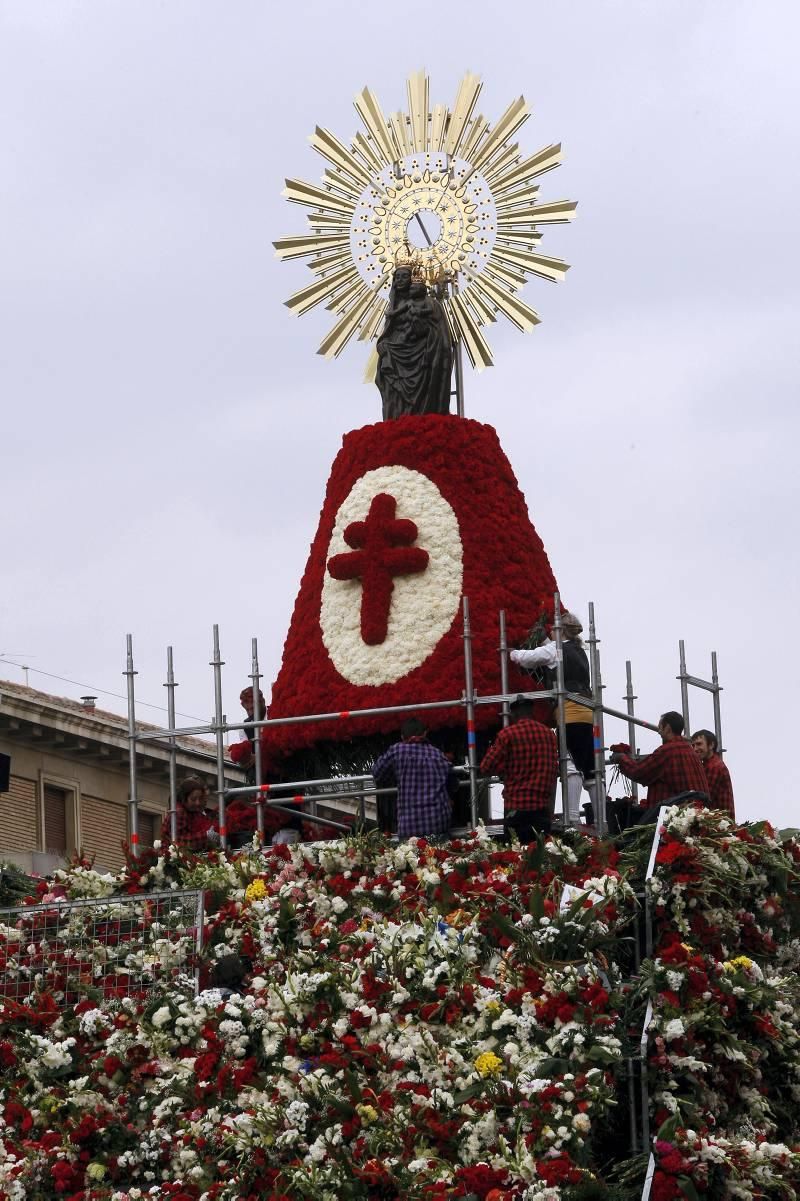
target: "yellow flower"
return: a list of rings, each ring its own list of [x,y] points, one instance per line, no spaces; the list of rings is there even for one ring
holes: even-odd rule
[[[729,973],[734,973],[737,969],[741,969],[748,971],[752,969],[753,965],[753,961],[745,955],[741,955],[731,960],[725,961],[723,965],[724,970]]]
[[[378,1112],[373,1106],[366,1104],[360,1104],[356,1106],[356,1110],[364,1125],[368,1125],[374,1122],[378,1119]]]
[[[97,1182],[102,1181],[106,1174],[106,1167],[101,1163],[95,1161],[90,1163],[86,1169],[86,1173],[90,1180]]]
[[[479,1074],[485,1078],[489,1076],[498,1076],[502,1070],[503,1064],[502,1060],[492,1052],[484,1052],[475,1059],[474,1065]]]
[[[502,1011],[502,1007],[499,1002],[495,1000],[490,1000],[485,1007],[485,1012],[494,1017],[498,1015]]]
[[[262,900],[267,894],[267,890],[263,880],[259,879],[254,879],[247,887],[245,891],[245,900],[251,903],[255,901]]]

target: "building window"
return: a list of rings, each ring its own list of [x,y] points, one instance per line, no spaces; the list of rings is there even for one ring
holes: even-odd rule
[[[79,793],[77,781],[42,775],[40,779],[40,848],[43,852],[69,857],[75,853],[80,845]]]
[[[58,852],[65,855],[67,850],[67,822],[66,817],[67,811],[68,795],[66,790],[45,783],[44,793],[43,849],[47,852]]]
[[[160,831],[161,815],[142,809],[137,809],[138,824],[139,844],[143,847],[152,847],[159,836]]]

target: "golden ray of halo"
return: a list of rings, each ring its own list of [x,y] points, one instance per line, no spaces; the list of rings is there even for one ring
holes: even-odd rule
[[[532,276],[560,283],[569,267],[560,259],[539,253],[540,227],[572,221],[577,203],[569,201],[539,202],[538,178],[561,164],[561,144],[552,144],[525,158],[514,138],[531,113],[523,96],[514,100],[492,126],[476,109],[483,83],[471,72],[461,79],[452,109],[439,103],[431,106],[429,77],[421,70],[406,80],[407,110],[386,116],[374,92],[364,87],[353,103],[365,129],[357,131],[349,146],[319,125],[308,140],[326,162],[320,185],[288,178],[283,194],[290,203],[305,207],[309,233],[277,239],[273,244],[280,260],[305,259],[316,278],[285,301],[291,313],[301,315],[322,304],[338,318],[318,349],[327,358],[337,357],[351,340],[374,341],[382,327],[393,267],[408,242],[414,221],[426,215],[435,235],[415,251],[432,269],[445,268],[458,285],[444,290],[443,303],[453,338],[461,342],[476,370],[492,364],[492,353],[480,330],[502,315],[524,333],[540,322],[538,314],[517,295]]]

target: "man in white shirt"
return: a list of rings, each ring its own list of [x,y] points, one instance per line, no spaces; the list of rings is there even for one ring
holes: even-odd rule
[[[581,791],[585,788],[594,806],[596,797],[594,755],[593,714],[591,709],[568,699],[565,703],[565,730],[567,747],[574,770],[570,771],[568,764],[567,795],[564,815],[571,825],[579,825]],[[582,624],[573,613],[567,612],[562,615],[562,650],[566,691],[592,699],[589,662],[581,640]],[[510,650],[509,658],[522,669],[542,669],[548,687],[555,688],[557,653],[555,640],[549,639],[534,649]]]

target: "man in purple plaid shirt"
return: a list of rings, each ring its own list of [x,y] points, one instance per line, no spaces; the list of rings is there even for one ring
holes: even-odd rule
[[[458,780],[448,759],[428,741],[426,728],[418,718],[406,719],[401,728],[402,741],[394,744],[373,764],[372,774],[377,786],[397,785],[397,832],[400,839],[415,837],[439,837],[449,832],[452,800],[458,787]]]

